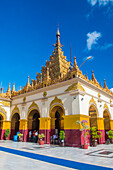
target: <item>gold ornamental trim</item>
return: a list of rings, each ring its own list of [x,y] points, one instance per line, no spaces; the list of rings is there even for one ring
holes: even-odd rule
[[[105,103],[103,107],[103,109],[108,109],[109,111],[109,108],[107,104]]]
[[[39,110],[39,108],[37,104],[33,101],[31,105],[30,105],[28,110],[35,109],[35,108]]]
[[[3,113],[7,114],[7,112],[4,108],[3,109],[1,105],[0,108],[0,112],[4,112]]]
[[[80,83],[75,83],[73,84],[66,89],[65,92],[69,92],[70,91],[79,89],[80,90],[85,92],[85,90]]]
[[[89,102],[89,104],[93,104],[97,106],[97,104],[93,97],[92,97]]]
[[[51,106],[56,103],[59,103],[63,105],[63,104],[62,100],[57,98],[57,96],[55,96],[54,100],[50,103],[50,107]]]
[[[16,105],[13,110],[12,113],[12,114],[17,113],[19,113],[19,108],[16,106],[18,105]]]
[[[1,102],[0,103],[5,106],[10,106],[10,102],[3,101]]]

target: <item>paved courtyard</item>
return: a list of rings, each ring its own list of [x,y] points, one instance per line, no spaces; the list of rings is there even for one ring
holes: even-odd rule
[[[45,169],[48,170],[52,169],[56,170],[67,169],[67,170],[72,169],[100,169],[98,170],[105,169],[113,169],[113,144],[108,145],[104,144],[105,145],[99,145],[96,147],[89,147],[89,149],[88,150],[84,150],[79,148],[71,147],[62,147],[50,145],[47,145],[41,146],[37,144],[31,143],[18,142],[8,141],[0,141],[0,169],[5,170],[25,170],[25,169],[29,170],[36,169],[41,170]]]

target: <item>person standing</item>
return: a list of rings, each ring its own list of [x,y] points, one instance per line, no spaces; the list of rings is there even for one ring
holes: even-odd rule
[[[31,139],[32,133],[30,129],[29,134],[29,142],[31,142]]]
[[[35,144],[35,129],[33,132],[33,141]]]
[[[38,138],[38,131],[36,131],[35,134],[35,141],[37,144]]]

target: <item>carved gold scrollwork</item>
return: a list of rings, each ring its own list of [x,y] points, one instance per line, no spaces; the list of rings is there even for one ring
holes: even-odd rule
[[[66,89],[65,92],[66,92],[79,89],[79,90],[84,91],[85,91],[85,90],[80,83],[75,83],[73,84]]]
[[[13,110],[12,113],[12,114],[15,113],[19,113],[19,108],[16,106],[18,105],[16,105]]]
[[[108,109],[109,111],[109,108],[107,104],[105,103],[103,107],[104,109]]]
[[[62,100],[57,98],[57,97],[56,95],[54,99],[50,104],[51,107],[54,103],[59,103],[63,105],[63,104]]]
[[[39,108],[37,104],[33,101],[31,105],[30,105],[28,110],[35,109],[35,108],[39,110]]]
[[[0,112],[2,112],[6,114],[7,114],[6,110],[0,106]]]
[[[94,99],[93,96],[89,102],[89,104],[95,104],[97,107],[97,104]]]
[[[10,106],[10,102],[3,101],[1,102],[0,103],[5,106]]]

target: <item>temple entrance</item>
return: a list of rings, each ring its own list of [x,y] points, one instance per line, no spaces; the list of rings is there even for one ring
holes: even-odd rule
[[[105,136],[105,140],[109,139],[108,138],[107,132],[110,130],[110,115],[108,110],[106,110],[108,109],[104,110],[103,114],[104,122]]]
[[[20,121],[19,123],[20,117],[21,116],[17,113],[16,113],[12,116],[11,123],[11,139],[13,139],[13,136],[16,135],[19,130],[19,125]]]
[[[31,111],[28,116],[28,132],[32,131],[31,132],[32,135],[30,140],[32,141],[33,139],[33,132],[34,130],[38,131],[39,134],[40,121],[39,118],[40,118],[40,114],[39,114],[38,110],[35,110],[35,109]]]
[[[2,133],[3,121],[3,117],[0,113],[0,140],[1,138]]]
[[[92,104],[89,108],[90,124],[90,128],[93,127],[94,127],[98,128],[97,121],[97,110],[96,106]],[[90,143],[92,146],[92,135],[90,135]]]
[[[50,133],[51,139],[50,143],[54,143],[59,144],[59,136],[60,130],[64,130],[64,118],[63,117],[65,114],[63,107],[59,106],[55,106],[51,109],[50,113],[51,121],[51,132]],[[54,138],[56,138],[56,142],[55,143]]]
[[[95,105],[91,105],[89,109],[90,123],[90,127],[97,127],[97,107],[96,109]]]

